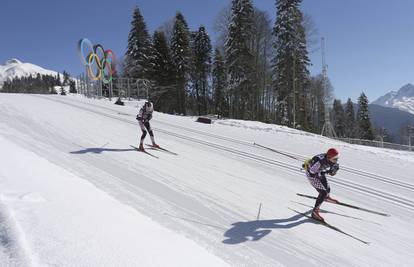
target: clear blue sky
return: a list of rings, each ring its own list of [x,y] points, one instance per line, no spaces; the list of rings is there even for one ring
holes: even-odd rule
[[[208,31],[214,36],[213,22],[217,14],[230,0],[123,0],[119,1],[99,0],[72,0],[68,1],[52,0],[2,0],[0,19],[1,30],[0,45],[0,64],[13,57],[57,71],[67,70],[71,75],[78,75],[83,69],[76,51],[76,43],[82,37],[86,37],[95,43],[100,43],[106,48],[110,48],[118,55],[124,55],[132,16],[132,11],[135,4],[140,7],[150,31],[154,30],[164,22],[172,18],[178,9],[183,13],[191,28],[195,29],[202,24],[206,26]],[[328,73],[334,87],[336,97],[345,100],[350,96],[354,101],[363,90],[371,101],[391,90],[399,88],[405,84],[414,82],[414,45],[414,0],[303,0],[302,10],[311,15],[321,36],[326,37],[326,58],[329,66]],[[254,0],[254,4],[259,8],[268,12],[274,20],[276,11],[273,0]],[[312,65],[311,74],[318,74],[321,69],[321,58],[320,51],[311,54]]]

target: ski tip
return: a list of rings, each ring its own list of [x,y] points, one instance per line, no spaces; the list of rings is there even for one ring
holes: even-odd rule
[[[166,152],[173,155],[178,156],[178,154],[167,149],[163,147],[156,147],[149,144],[144,144],[147,146],[151,149],[162,151]]]

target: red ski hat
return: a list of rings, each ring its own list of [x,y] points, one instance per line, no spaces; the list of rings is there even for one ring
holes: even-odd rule
[[[328,159],[337,158],[339,154],[339,152],[334,148],[330,148],[327,152],[326,154]]]

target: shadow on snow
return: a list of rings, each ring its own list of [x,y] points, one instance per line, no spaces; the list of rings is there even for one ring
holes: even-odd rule
[[[100,154],[103,152],[124,152],[131,151],[135,151],[137,150],[130,148],[132,149],[123,149],[105,148],[87,148],[80,150],[76,151],[72,151],[69,153],[74,154],[82,154],[91,153]]]
[[[257,241],[270,233],[272,229],[289,229],[295,227],[304,223],[312,223],[317,224],[312,219],[307,218],[300,214],[298,214],[286,219],[262,220],[258,220],[245,222],[237,222],[232,224],[233,227],[225,232],[224,235],[227,239],[221,241],[226,244],[237,244],[248,241]],[[305,213],[310,215],[311,210]]]

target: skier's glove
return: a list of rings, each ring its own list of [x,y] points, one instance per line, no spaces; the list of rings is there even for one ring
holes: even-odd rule
[[[144,119],[138,115],[136,116],[136,120],[141,121]]]
[[[151,120],[152,118],[152,114],[149,114],[147,117],[147,121]]]
[[[339,169],[339,164],[335,163],[337,164],[334,164],[331,168],[329,172],[330,175],[333,176],[336,174]]]

